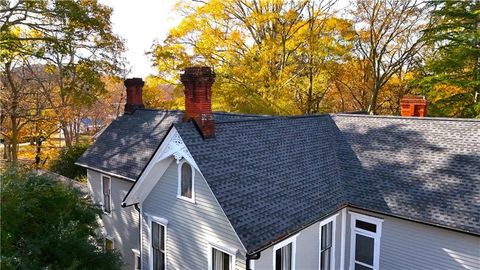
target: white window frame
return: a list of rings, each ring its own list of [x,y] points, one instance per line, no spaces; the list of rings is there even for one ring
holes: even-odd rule
[[[141,260],[140,251],[136,249],[131,249],[134,255],[134,270],[141,269]],[[137,261],[137,256],[140,259],[138,260]]]
[[[213,265],[212,258],[212,249],[215,249],[224,253],[230,256],[231,260],[230,261],[229,270],[233,270],[235,269],[236,259],[236,254],[238,250],[234,248],[218,243],[219,242],[215,243],[211,241],[209,241],[207,247],[208,245],[208,253],[207,251],[208,257],[208,270],[212,270]]]
[[[149,268],[153,270],[153,258],[152,237],[152,222],[154,222],[160,225],[164,226],[164,239],[165,259],[165,269],[167,269],[167,254],[168,250],[167,248],[168,226],[168,220],[163,218],[147,214],[148,218],[148,229],[149,249]]]
[[[299,235],[299,233],[295,235],[294,235],[283,241],[273,246],[273,251],[272,268],[273,270],[277,270],[276,267],[276,259],[275,254],[276,256],[276,251],[289,244],[292,244],[292,252],[291,256],[292,256],[291,260],[292,266],[292,270],[296,270],[296,240]]]
[[[112,211],[113,213],[112,195],[112,180],[111,176],[105,175],[106,174],[101,174],[100,177],[101,187],[101,191],[102,211],[107,215],[111,215]],[[105,206],[106,204],[104,200],[104,188],[103,179],[104,177],[109,179],[110,194],[109,199],[110,213],[105,211]]]
[[[359,234],[364,236],[369,237],[374,239],[374,247],[373,256],[374,254],[373,263],[373,270],[379,270],[380,248],[380,242],[381,238],[382,228],[383,219],[377,218],[370,216],[353,212],[348,212],[351,216],[351,231],[350,254],[350,264],[349,269],[354,270],[355,263],[358,263],[367,267],[372,267],[359,262],[355,262],[355,245],[356,235]],[[370,231],[357,228],[355,223],[358,220],[376,225],[376,233]]]
[[[178,175],[177,194],[177,198],[187,201],[191,203],[195,203],[195,167],[193,166],[185,160],[182,160],[182,161],[178,163]],[[186,197],[181,195],[181,183],[182,171],[181,169],[184,163],[187,163],[190,167],[192,171],[192,197],[190,198]]]
[[[321,250],[322,236],[321,232],[322,226],[323,226],[331,222],[332,222],[332,241],[331,252],[330,265],[330,269],[333,270],[335,269],[335,256],[336,242],[335,244],[336,238],[335,239],[336,233],[336,221],[338,214],[339,213],[337,213],[332,216],[320,222],[319,227],[319,270],[321,266]]]

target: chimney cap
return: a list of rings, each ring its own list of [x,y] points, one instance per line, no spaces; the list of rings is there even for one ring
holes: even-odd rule
[[[136,78],[130,78],[125,80],[124,83],[125,87],[137,87],[135,86],[143,87],[145,83],[142,78],[138,78],[134,77]]]

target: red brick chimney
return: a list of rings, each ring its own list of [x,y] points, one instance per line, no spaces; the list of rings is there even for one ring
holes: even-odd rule
[[[405,96],[401,99],[400,103],[401,111],[401,116],[408,116],[425,117],[427,114],[427,109],[428,103],[424,96]]]
[[[214,81],[215,75],[210,67],[187,67],[181,75],[180,78],[185,87],[185,111],[183,121],[187,121],[193,119],[199,127],[204,138],[211,138],[215,136],[215,123],[213,117],[211,106],[211,88]]]
[[[136,109],[140,108],[144,108],[144,106],[142,98],[142,94],[144,83],[144,81],[140,78],[129,78],[131,79],[125,79],[124,84],[126,88],[126,102],[125,106],[124,111],[127,114],[132,114]]]

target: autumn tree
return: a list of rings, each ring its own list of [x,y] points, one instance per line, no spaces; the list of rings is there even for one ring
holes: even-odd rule
[[[123,60],[119,56],[123,49],[123,42],[112,32],[110,18],[112,10],[94,0],[82,1],[73,0],[65,1],[53,1],[46,0],[42,1],[0,1],[1,38],[0,47],[1,51],[0,56],[2,76],[6,77],[2,90],[17,95],[21,91],[13,81],[7,78],[13,72],[13,63],[30,69],[38,89],[48,103],[51,116],[57,120],[64,132],[67,146],[74,140],[72,120],[83,107],[92,105],[105,88],[101,77],[107,74],[114,74],[123,66],[117,62]],[[42,73],[49,74],[48,79],[38,76],[36,70],[30,67],[43,66]],[[6,117],[16,113],[9,109],[1,112]],[[16,162],[16,154],[13,154],[13,162]],[[16,125],[12,121],[8,126]],[[17,145],[14,139],[11,144]],[[16,148],[11,150],[16,153]]]
[[[480,1],[476,0],[469,1],[430,1],[429,5],[433,7],[432,16],[432,22],[426,31],[426,39],[432,51],[427,60],[425,78],[421,81],[427,95],[432,102],[430,111],[435,115],[461,117],[480,117],[480,11]]]
[[[322,98],[330,83],[331,78],[325,70],[348,45],[344,42],[346,33],[350,30],[350,25],[347,21],[332,17],[330,9],[334,1],[316,1],[311,0],[297,1],[241,1],[235,0],[223,1],[213,0],[206,2],[200,2],[196,4],[181,2],[178,7],[181,14],[186,16],[179,25],[171,30],[168,38],[163,42],[155,44],[152,52],[153,60],[159,71],[159,77],[173,84],[178,84],[178,75],[181,69],[189,65],[199,64],[213,66],[217,76],[214,88],[214,107],[221,110],[273,114],[297,114],[318,112]]]
[[[375,114],[379,108],[379,96],[388,82],[393,76],[401,71],[406,72],[410,62],[417,54],[423,44],[421,37],[424,26],[426,24],[427,14],[425,5],[419,0],[357,0],[354,5],[350,15],[354,18],[357,34],[357,40],[355,50],[356,54],[361,61],[365,61],[369,64],[364,66],[365,70],[365,75],[369,76],[369,102],[367,110],[370,114]]]

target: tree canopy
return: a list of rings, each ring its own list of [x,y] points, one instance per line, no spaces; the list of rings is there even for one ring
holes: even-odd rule
[[[100,248],[102,241],[94,234],[99,227],[97,221],[101,211],[76,190],[47,176],[41,176],[16,170],[7,170],[0,175],[1,185],[1,232],[1,269],[120,269],[122,264],[119,255],[113,251],[105,251]]]

